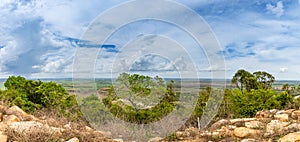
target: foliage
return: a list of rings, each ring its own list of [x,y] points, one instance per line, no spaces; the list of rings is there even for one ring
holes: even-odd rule
[[[232,83],[236,85],[236,87],[242,91],[245,89],[248,90],[250,90],[249,86],[254,86],[254,82],[255,83],[253,79],[254,77],[251,73],[245,70],[241,69],[242,70],[238,70],[235,74],[232,79]]]
[[[6,100],[11,105],[16,105],[22,108],[23,110],[31,112],[44,108],[56,110],[58,114],[71,117],[77,117],[81,116],[80,112],[77,106],[76,99],[74,95],[69,95],[67,91],[60,85],[53,82],[44,82],[32,80],[27,80],[23,77],[19,76],[10,76],[3,85],[7,88],[0,94],[1,100]]]
[[[123,73],[118,77],[116,86],[111,86],[110,90],[107,96],[103,100],[103,102],[110,112],[117,117],[130,122],[142,124],[146,124],[151,122],[158,121],[161,117],[165,116],[171,112],[175,109],[176,103],[175,102],[179,99],[174,90],[173,83],[175,82],[171,81],[165,88],[164,82],[161,78],[157,77],[152,78],[148,76],[141,75],[135,74],[131,75],[127,73]],[[155,106],[148,105],[155,100],[159,100]],[[142,104],[140,103],[146,104],[146,108],[139,108],[138,104]],[[142,97],[148,97],[148,101],[140,101]],[[120,98],[125,98],[129,103],[124,102],[124,99]],[[152,102],[147,102],[150,100]]]
[[[249,72],[243,69],[239,69],[235,74],[232,79],[232,83],[241,91],[245,91],[243,90],[249,91],[253,89],[255,90],[260,89],[271,89],[273,84],[275,80],[275,77],[272,75],[268,73],[263,71],[259,71],[255,72],[252,74]]]

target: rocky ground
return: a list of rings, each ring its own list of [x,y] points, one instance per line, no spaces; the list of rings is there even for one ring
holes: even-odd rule
[[[276,141],[283,142],[293,142],[300,141],[300,110],[296,110],[292,109],[288,110],[275,110],[267,110],[261,111],[257,113],[255,118],[226,119],[220,120],[211,125],[208,129],[200,131],[195,128],[189,128],[184,131],[175,132],[175,139],[180,141],[195,142],[209,141],[228,142],[234,141],[249,142],[272,142]]]
[[[28,114],[21,109],[19,107],[15,106],[8,108],[6,106],[0,105],[0,142],[6,142],[10,141],[19,142],[44,142],[48,141],[54,142],[55,141],[62,142],[94,142],[112,142],[116,140],[108,138],[110,133],[107,133],[95,130],[87,126],[51,118],[44,116],[40,117],[36,117],[32,115]]]
[[[251,142],[260,142],[265,141],[271,142],[275,141],[286,142],[291,142],[300,141],[300,110],[296,110],[292,109],[288,110],[275,110],[266,110],[258,112],[255,118],[224,119],[222,119],[212,124],[209,128],[200,131],[196,128],[188,128],[183,131],[178,131],[172,136],[167,139],[163,139],[158,137],[150,140],[148,142],[166,141],[205,142],[209,141],[228,142],[234,141]],[[21,142],[42,141],[80,142],[85,142],[89,141],[94,142],[100,142],[104,141],[108,142],[119,141],[119,142],[124,141],[121,139],[110,139],[110,132],[103,132],[95,130],[87,126],[84,126],[69,122],[63,125],[52,118],[42,117],[36,117],[25,112],[16,106],[8,108],[4,106],[0,105],[0,116],[1,120],[0,125],[0,142],[17,141]]]

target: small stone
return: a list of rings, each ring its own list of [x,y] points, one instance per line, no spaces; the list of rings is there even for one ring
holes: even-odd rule
[[[175,132],[176,139],[177,138],[179,138],[183,136],[185,134],[183,132],[179,131]]]
[[[283,122],[287,122],[289,119],[289,118],[288,114],[276,114],[275,113],[274,118],[279,120]]]
[[[113,139],[114,141],[119,142],[123,142],[123,139]]]
[[[80,142],[78,138],[76,137],[73,138],[65,142]]]
[[[263,128],[267,125],[266,124],[259,121],[248,121],[250,122],[245,122],[245,127],[250,128],[256,129]]]
[[[257,140],[253,139],[244,139],[239,142],[257,142]]]
[[[237,129],[237,127],[233,125],[229,125],[226,127],[230,130],[234,130],[236,127]]]
[[[221,127],[227,125],[231,123],[230,121],[225,119],[222,119],[218,121],[213,124],[212,125],[209,129],[212,130],[220,129]]]
[[[147,141],[149,142],[158,142],[164,139],[160,137],[156,137],[155,138],[151,138],[151,139]]]
[[[96,131],[93,133],[98,133],[103,136],[107,137],[111,137],[112,136],[111,132],[107,131],[106,132],[102,131]]]
[[[265,110],[257,112],[255,118],[271,118],[272,117],[272,113],[268,110]]]
[[[86,131],[93,131],[93,129],[91,127],[87,126],[85,126]]]
[[[272,109],[271,108],[270,113],[274,115],[275,114],[280,110],[277,109]]]
[[[300,132],[296,132],[294,133],[290,133],[286,135],[279,139],[279,142],[291,142],[300,141]]]
[[[281,110],[277,112],[275,113],[277,114],[286,114],[285,110]]]

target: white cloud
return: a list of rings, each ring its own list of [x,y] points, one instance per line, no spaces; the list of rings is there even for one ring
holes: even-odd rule
[[[283,15],[284,13],[283,5],[282,1],[280,1],[276,3],[276,6],[271,5],[273,4],[267,4],[266,6],[267,11],[268,10],[273,14],[274,14],[279,17]]]
[[[284,73],[288,71],[288,68],[284,67],[282,67],[278,70],[280,70],[280,73]]]

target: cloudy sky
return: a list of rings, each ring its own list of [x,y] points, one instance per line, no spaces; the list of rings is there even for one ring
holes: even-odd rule
[[[179,68],[185,70],[195,67],[199,77],[209,78],[212,73],[226,71],[226,78],[231,78],[236,70],[243,68],[252,72],[259,70],[270,72],[278,79],[285,79],[300,80],[300,62],[298,58],[300,54],[300,0],[255,0],[251,1],[229,0],[178,0],[177,3],[193,10],[208,24],[219,43],[220,47],[214,53],[224,58],[225,67],[215,64],[208,60],[207,47],[199,46],[187,32],[169,23],[148,19],[134,22],[121,27],[110,36],[104,44],[100,44],[80,39],[84,34],[104,11],[108,11],[113,7],[115,8],[128,1],[114,0],[92,0],[88,1],[74,0],[0,0],[0,78],[4,78],[10,75],[21,75],[34,78],[72,77],[74,56],[77,48],[84,47],[101,50],[98,55],[94,66],[98,77],[107,77],[108,73],[128,70],[135,71],[173,71]],[[140,11],[134,11],[133,15],[140,12],[147,8],[160,11],[161,7],[153,5],[140,5]],[[185,14],[174,10],[173,14],[168,12],[165,17],[185,18]],[[116,14],[113,19],[123,19]],[[178,77],[180,73],[174,73],[170,75]],[[197,25],[201,28],[201,23],[191,23]]]

